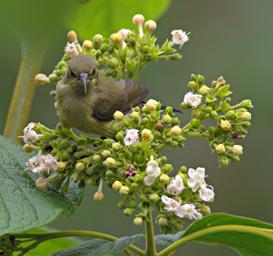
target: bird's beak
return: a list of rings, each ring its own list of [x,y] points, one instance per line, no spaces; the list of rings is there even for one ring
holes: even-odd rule
[[[83,72],[79,74],[79,76],[83,84],[84,88],[85,95],[87,92],[87,80],[88,74]]]

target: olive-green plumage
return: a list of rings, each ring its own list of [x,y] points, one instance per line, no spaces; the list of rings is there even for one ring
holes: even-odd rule
[[[73,57],[68,63],[68,70],[64,77],[58,83],[56,89],[57,110],[59,115],[61,124],[65,127],[71,128],[74,127],[85,132],[99,134],[105,136],[111,135],[113,131],[113,113],[118,110],[124,113],[128,112],[133,107],[142,103],[148,94],[148,89],[138,86],[133,80],[123,80],[115,81],[100,74],[97,69],[96,62],[91,56],[84,54]]]

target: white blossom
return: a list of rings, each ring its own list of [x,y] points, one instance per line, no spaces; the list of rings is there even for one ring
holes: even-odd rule
[[[45,172],[49,173],[51,171],[55,171],[58,169],[57,162],[56,158],[50,154],[44,155],[43,156],[40,150],[36,156],[34,156],[28,160],[27,159],[26,165],[27,169],[28,169],[34,173],[41,173]]]
[[[189,38],[188,33],[187,33],[184,31],[180,29],[178,30],[174,30],[171,32],[172,38],[172,43],[178,45],[180,45],[181,48],[188,40],[189,42]]]
[[[69,54],[71,57],[79,54],[77,47],[78,46],[74,43],[73,42],[71,43],[68,42],[65,48],[64,49],[65,53]]]
[[[173,199],[164,195],[161,198],[161,200],[165,206],[164,209],[167,211],[172,212],[176,212],[179,207],[180,207],[180,203]]]
[[[205,168],[198,167],[195,171],[193,168],[189,168],[188,175],[190,179],[188,181],[188,186],[193,190],[191,191],[196,192],[201,186],[205,184]]]
[[[204,201],[207,202],[212,202],[214,201],[214,197],[215,195],[213,187],[211,186],[202,185],[200,189],[199,190],[199,198]]]
[[[161,174],[161,170],[159,166],[157,161],[155,161],[153,155],[152,157],[151,155],[150,160],[147,164],[146,169],[146,174],[147,174],[144,178],[144,182],[147,186],[151,186],[154,182],[157,177]]]
[[[168,193],[172,194],[173,195],[177,196],[183,191],[184,187],[183,181],[181,177],[178,175],[175,176],[175,177],[168,186],[167,189]]]
[[[36,124],[32,122],[33,123],[30,123],[24,128],[23,133],[24,133],[23,138],[22,136],[24,142],[28,144],[30,144],[34,142],[39,139],[42,135],[39,134],[35,131],[32,129],[34,128]]]
[[[138,132],[140,132],[136,129],[127,129],[125,139],[124,137],[124,141],[125,145],[136,146],[139,142],[139,137]]]
[[[175,213],[178,217],[183,218],[187,218],[191,220],[197,220],[202,218],[202,214],[196,210],[196,206],[193,204],[185,204],[180,206],[176,209]]]
[[[193,92],[189,92],[185,94],[183,102],[184,103],[190,106],[195,108],[196,107],[200,105],[201,103],[202,95],[191,93]]]

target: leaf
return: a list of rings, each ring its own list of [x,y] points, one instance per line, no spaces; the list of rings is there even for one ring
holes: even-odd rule
[[[167,234],[159,235],[155,236],[155,242],[157,246],[167,247],[168,246],[174,242],[180,239],[182,235],[183,235],[185,231],[181,231],[175,234]]]
[[[124,237],[120,238],[115,241],[110,241],[102,239],[97,239],[91,240],[84,242],[77,246],[64,250],[57,252],[51,256],[82,256],[93,255],[100,256],[108,254],[116,255],[120,255],[120,253],[124,251],[128,246],[138,241],[143,238],[144,238],[144,234],[136,234],[136,235]]]
[[[220,87],[219,88],[216,93],[215,95],[216,97],[221,99],[228,96],[229,95],[233,93],[229,90],[230,86],[229,84],[226,85],[224,85]]]
[[[75,13],[74,17],[70,18],[67,23],[68,28],[76,30],[81,38],[89,38],[95,34],[99,33],[106,36],[112,33],[116,32],[122,28],[126,28],[130,29],[135,28],[131,21],[134,14],[140,13],[144,15],[147,19],[157,19],[167,8],[170,2],[169,0],[163,0],[159,1],[155,0],[140,0],[136,1],[130,0],[92,0],[80,6]]]
[[[27,154],[22,151],[22,147],[14,145],[8,140],[0,136],[0,235],[20,233],[25,231],[43,226],[51,222],[62,213],[70,215],[81,201],[82,197],[82,190],[74,186],[70,188],[68,193],[62,194],[52,191],[42,192],[36,189],[35,183],[28,173],[24,171],[25,167],[25,161],[29,158],[29,154]]]
[[[224,244],[236,250],[241,253],[240,256],[271,256],[273,251],[273,225],[268,223],[253,219],[220,213],[209,215],[200,220],[196,221],[187,228],[183,236],[175,243],[180,243],[180,246],[190,241],[196,241],[217,244]]]

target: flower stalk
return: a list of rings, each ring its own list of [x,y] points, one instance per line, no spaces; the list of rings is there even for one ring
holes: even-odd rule
[[[157,255],[155,242],[154,237],[154,233],[153,222],[152,213],[151,209],[149,209],[147,215],[146,221],[145,223],[146,241],[146,256],[155,256]]]

